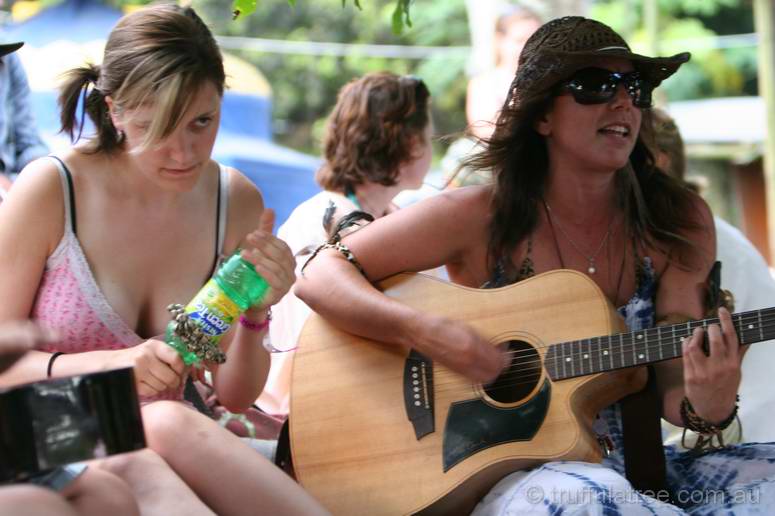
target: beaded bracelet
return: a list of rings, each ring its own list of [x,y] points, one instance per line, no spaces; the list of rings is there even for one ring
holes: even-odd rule
[[[716,424],[710,423],[695,413],[693,406],[686,396],[682,399],[680,407],[680,414],[684,427],[684,434],[682,438],[682,446],[686,447],[684,443],[687,429],[699,433],[696,445],[694,446],[693,451],[700,451],[706,448],[711,450],[725,447],[723,432],[737,419],[739,396],[737,396],[735,406],[731,414],[722,421]],[[713,443],[714,438],[717,440],[718,444]]]
[[[254,322],[250,320],[243,314],[240,316],[239,321],[240,325],[251,331],[260,332],[265,330],[268,328],[272,318],[271,311],[267,311],[265,320],[259,323]]]

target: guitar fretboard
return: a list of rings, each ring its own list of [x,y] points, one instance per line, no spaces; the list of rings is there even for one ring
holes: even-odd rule
[[[691,335],[695,328],[719,323],[718,317],[673,325],[656,327],[645,330],[560,343],[549,346],[544,361],[545,368],[552,380],[559,380],[629,367],[644,365],[678,357],[682,355],[682,340]],[[767,308],[732,315],[732,320],[741,345],[746,345],[775,338],[775,308]]]

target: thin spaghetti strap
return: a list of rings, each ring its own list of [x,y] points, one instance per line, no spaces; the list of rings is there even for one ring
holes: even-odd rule
[[[229,173],[223,165],[219,164],[218,189],[216,215],[216,234],[214,259],[212,273],[214,275],[224,251],[223,247],[225,238],[226,228],[228,213],[229,179]]]
[[[65,228],[75,234],[77,234],[74,186],[72,175],[63,160],[56,156],[50,155],[49,157],[53,160],[58,170],[62,184],[64,198],[65,218]]]

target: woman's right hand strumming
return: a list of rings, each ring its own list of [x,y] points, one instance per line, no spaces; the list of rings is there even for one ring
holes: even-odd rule
[[[140,396],[155,396],[165,391],[177,389],[185,379],[186,366],[177,351],[162,340],[154,339],[149,339],[142,344],[113,352],[109,362],[109,367],[133,367],[134,371],[136,387]]]
[[[417,332],[416,342],[413,347],[419,352],[474,381],[485,384],[494,381],[508,363],[507,357],[499,348],[494,346],[485,339],[472,327],[464,323],[443,317],[427,314],[423,318],[422,326]]]

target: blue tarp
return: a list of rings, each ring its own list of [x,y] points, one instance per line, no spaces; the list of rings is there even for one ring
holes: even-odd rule
[[[41,47],[53,41],[62,40],[83,43],[99,39],[106,39],[110,31],[122,14],[118,9],[103,4],[97,0],[68,0],[44,10],[34,16],[20,23],[5,28],[4,32],[7,40],[22,40],[31,45]]]

